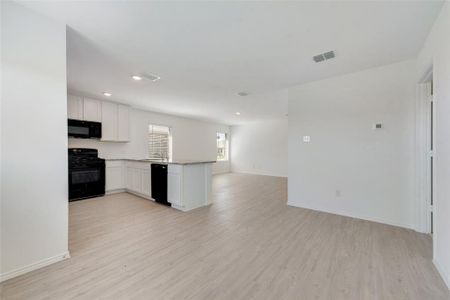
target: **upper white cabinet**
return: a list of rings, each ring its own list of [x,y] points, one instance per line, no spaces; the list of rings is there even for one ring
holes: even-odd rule
[[[129,107],[125,105],[117,104],[109,102],[102,102],[101,110],[102,134],[102,141],[108,141],[129,142]]]
[[[83,110],[83,119],[87,121],[101,122],[101,101],[93,99],[85,98],[84,97]]]
[[[72,119],[83,120],[83,97],[68,95],[68,119]]]
[[[101,119],[102,127],[102,136],[101,141],[117,141],[117,127],[118,129],[117,123],[118,119],[117,115],[118,115],[117,109],[118,105],[110,102],[102,102],[102,121]]]
[[[118,112],[117,133],[117,137],[118,141],[125,141],[123,142],[129,141],[129,115],[130,109],[128,106],[119,104],[117,114]]]
[[[123,142],[128,142],[130,139],[129,127],[130,119],[130,107],[126,105],[103,101],[80,96],[68,95],[68,118],[72,119],[98,122],[102,122],[102,141]]]

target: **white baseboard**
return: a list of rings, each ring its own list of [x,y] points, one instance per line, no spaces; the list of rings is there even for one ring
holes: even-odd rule
[[[123,193],[127,191],[124,187],[123,189],[110,190],[106,191],[105,192],[106,195],[110,195],[119,193]]]
[[[127,189],[128,190],[124,190],[128,193],[133,195],[138,196],[142,198],[143,198],[154,201],[154,199],[147,195],[132,191]]]
[[[443,280],[447,286],[447,287],[450,291],[450,276],[445,273],[444,270],[440,264],[434,259],[433,258],[433,263],[438,271]]]
[[[0,275],[0,282],[6,281],[7,280],[24,274],[41,268],[52,264],[66,259],[70,258],[70,254],[69,251],[64,252],[64,253],[48,258],[39,261],[31,264],[24,267],[19,268]]]
[[[261,172],[253,171],[248,171],[232,170],[231,173],[243,174],[254,175],[267,176],[274,177],[278,177],[287,178],[287,175],[276,174],[270,173]]]
[[[374,217],[370,216],[360,215],[355,214],[344,211],[332,210],[322,208],[301,206],[291,203],[288,201],[287,205],[290,206],[296,207],[313,210],[342,216],[358,219],[389,225],[409,229],[416,231],[415,230],[414,226],[400,223],[384,219]]]

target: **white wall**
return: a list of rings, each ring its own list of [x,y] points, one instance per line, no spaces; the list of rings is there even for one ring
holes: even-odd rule
[[[439,17],[435,23],[417,60],[417,77],[421,79],[433,65],[434,92],[435,116],[435,182],[434,215],[434,231],[433,238],[434,262],[437,268],[446,282],[447,285],[450,289],[450,178],[450,78],[450,3],[446,2],[443,7]]]
[[[69,147],[91,147],[99,150],[99,156],[105,158],[133,158],[142,159],[148,157],[148,125],[152,124],[165,125],[171,127],[172,133],[172,154],[174,160],[216,160],[216,132],[223,132],[230,133],[229,126],[204,122],[186,118],[169,115],[150,112],[132,108],[130,116],[130,143],[101,142],[96,140],[77,139],[69,138]],[[213,166],[213,173],[229,172],[229,162],[219,162]]]
[[[412,228],[414,224],[414,145],[415,65],[413,61],[408,61],[302,85],[289,90],[289,205],[297,206],[391,224]],[[372,129],[373,123],[383,123],[383,129],[377,130]],[[308,134],[311,138],[311,143],[304,143],[301,138]]]
[[[287,118],[282,120],[274,120],[262,122],[257,122],[239,126],[232,126],[231,147],[231,167],[233,172],[287,177],[288,151],[287,152],[288,141],[288,125]]]
[[[1,32],[2,62],[2,73],[1,160],[1,281],[61,259],[68,254],[68,205],[67,158],[66,71],[66,28],[64,24],[56,23],[16,4],[2,1]]]

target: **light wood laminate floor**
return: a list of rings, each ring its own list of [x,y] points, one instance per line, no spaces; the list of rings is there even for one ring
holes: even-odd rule
[[[428,236],[401,228],[293,207],[286,206],[287,192],[287,180],[283,178],[236,174],[226,174],[213,177],[214,205],[185,213],[125,193],[70,203],[70,250],[72,258],[10,280],[1,285],[3,299],[263,299],[450,299],[449,292],[431,262],[431,240]]]

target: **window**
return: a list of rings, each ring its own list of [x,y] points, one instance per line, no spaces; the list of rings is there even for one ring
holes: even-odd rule
[[[158,159],[171,160],[171,148],[172,141],[170,128],[166,126],[154,125],[150,124],[148,131],[148,147],[149,159]]]
[[[217,161],[227,161],[228,159],[228,144],[227,133],[222,133],[218,132],[217,135]]]

